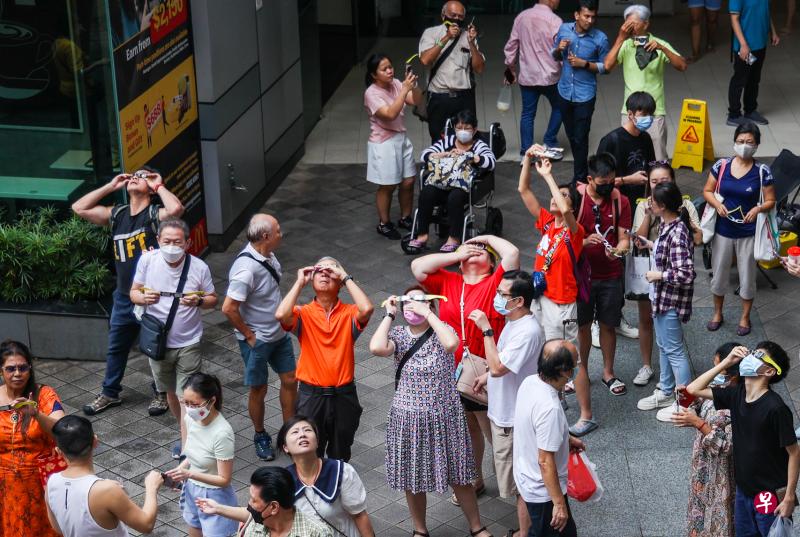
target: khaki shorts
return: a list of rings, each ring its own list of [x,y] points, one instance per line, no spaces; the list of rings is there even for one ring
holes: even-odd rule
[[[493,455],[496,476],[498,485],[499,495],[503,498],[515,498],[518,494],[513,474],[513,427],[501,427],[496,425],[490,421],[491,427]]]
[[[545,336],[545,340],[556,339],[565,339],[577,346],[578,323],[577,322],[577,303],[565,304],[559,304],[554,302],[545,296],[541,296],[534,304],[537,318],[542,326]],[[575,321],[564,324],[565,320],[573,320]]]
[[[182,387],[190,375],[200,371],[202,363],[202,359],[199,342],[185,347],[167,349],[163,360],[159,361],[149,360],[150,366],[158,392],[170,392],[177,393]]]

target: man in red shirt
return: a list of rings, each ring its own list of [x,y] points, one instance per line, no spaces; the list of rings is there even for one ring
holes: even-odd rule
[[[505,322],[504,316],[495,311],[493,304],[497,289],[505,271],[519,270],[519,250],[510,242],[492,235],[484,235],[473,238],[451,253],[436,253],[416,258],[410,266],[417,281],[431,293],[445,296],[448,300],[439,302],[439,318],[453,328],[459,336],[461,342],[455,354],[456,364],[461,361],[465,344],[471,354],[485,358],[484,337],[491,334],[497,342]],[[465,408],[478,477],[475,483],[476,492],[479,496],[485,489],[481,472],[481,466],[485,444],[483,438],[484,434],[491,442],[491,429],[486,413],[487,407],[461,397]],[[487,314],[491,329],[484,332],[466,318],[475,309],[480,309]],[[460,272],[446,271],[445,267],[459,263]]]
[[[612,395],[619,396],[627,393],[625,384],[614,375],[614,362],[616,347],[616,328],[620,323],[622,313],[624,268],[621,258],[629,247],[628,231],[632,224],[630,202],[614,187],[616,168],[615,158],[610,153],[601,153],[590,158],[588,184],[577,186],[581,195],[577,221],[587,235],[583,242],[585,255],[591,267],[591,290],[589,303],[578,303],[579,342],[581,362],[574,384],[581,413],[578,421],[570,429],[570,434],[580,437],[599,427],[592,417],[588,371],[588,358],[591,347],[591,322],[597,319],[600,329],[600,345],[604,363],[602,379]]]

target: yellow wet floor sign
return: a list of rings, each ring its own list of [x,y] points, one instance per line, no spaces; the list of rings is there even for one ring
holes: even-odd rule
[[[707,105],[705,101],[692,99],[684,99],[676,140],[672,164],[673,168],[684,166],[689,167],[698,172],[702,171],[704,158],[708,160],[714,160],[714,152],[708,116]]]

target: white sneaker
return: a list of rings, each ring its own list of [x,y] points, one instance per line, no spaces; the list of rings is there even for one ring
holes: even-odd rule
[[[661,390],[662,386],[660,382],[657,382],[655,387],[657,387],[655,388]]]
[[[639,335],[638,327],[635,327],[629,324],[629,322],[625,318],[624,315],[621,319],[620,326],[616,328],[616,332],[620,335],[627,338],[634,339],[638,339]]]
[[[659,389],[656,389],[651,396],[640,399],[637,404],[637,408],[645,411],[668,407],[674,403],[675,399],[674,395],[667,395]]]
[[[646,365],[642,366],[633,380],[633,384],[639,386],[646,386],[654,374],[653,369],[649,366]]]
[[[678,405],[677,401],[672,404],[659,410],[656,415],[657,420],[666,423],[670,423],[672,418],[673,414],[678,412]]]
[[[600,333],[598,321],[594,321],[591,326],[591,335],[592,343],[591,341],[592,346],[596,348],[600,348]]]

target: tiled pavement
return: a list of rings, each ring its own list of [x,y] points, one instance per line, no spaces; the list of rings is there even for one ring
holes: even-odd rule
[[[587,438],[589,456],[596,461],[607,495],[598,505],[572,505],[581,536],[674,536],[681,533],[685,510],[692,433],[657,422],[653,414],[635,410],[636,400],[650,391],[630,385],[627,397],[611,397],[597,380],[600,375],[598,350],[593,351],[591,359],[595,413],[602,427]],[[284,291],[293,283],[295,270],[326,254],[337,257],[376,303],[404,288],[413,280],[408,266],[411,258],[401,254],[398,242],[391,242],[375,234],[374,189],[364,181],[364,165],[300,165],[296,168],[263,208],[279,218],[285,239],[277,255],[284,266]],[[152,468],[168,469],[173,466],[169,450],[179,433],[171,415],[152,419],[146,414],[150,395],[148,362],[139,354],[132,355],[124,382],[123,405],[92,419],[101,442],[95,459],[101,476],[120,479],[133,499],[141,503],[143,476]],[[355,375],[364,412],[355,442],[352,461],[368,489],[368,510],[379,536],[409,535],[411,528],[403,494],[387,489],[383,468],[385,421],[393,391],[393,370],[390,360],[371,356],[367,346],[381,313],[377,313],[357,342]],[[250,474],[259,465],[252,446],[252,430],[246,409],[246,394],[241,382],[242,367],[237,345],[221,312],[212,310],[204,316],[203,348],[206,371],[220,376],[225,388],[224,414],[238,433],[234,478],[242,503]],[[766,335],[791,350],[794,368],[780,393],[800,399],[798,310],[800,283],[779,270],[770,272],[780,286],[777,291],[769,290],[760,276],[753,334],[744,341],[751,344]],[[55,387],[69,412],[75,412],[92,397],[102,381],[104,363],[44,361],[36,366],[41,379]],[[501,163],[498,170],[498,190],[495,204],[503,210],[506,236],[522,249],[522,267],[530,267],[536,237],[515,189],[518,167],[512,163]],[[707,276],[700,269],[696,286],[695,315],[687,327],[686,338],[696,371],[707,367],[712,351],[723,340],[734,338],[730,324],[712,335],[702,328],[709,314],[710,301]],[[497,490],[488,449],[484,464],[489,493],[480,499],[481,513],[493,534],[499,537],[516,524],[513,505],[496,498]],[[467,528],[461,512],[440,495],[429,495],[429,528],[435,537],[465,536]],[[161,492],[157,530],[152,535],[184,535],[185,529],[175,493]],[[228,266],[243,244],[241,236],[225,253],[208,256],[218,293],[225,293]],[[638,342],[619,338],[617,373],[628,382],[638,369]],[[282,422],[273,378],[266,406],[267,430],[274,433]],[[699,193],[700,177],[681,170],[678,183],[689,194]],[[555,175],[565,177],[572,164],[557,164]],[[576,403],[570,400],[569,420],[576,419]],[[538,194],[543,195],[542,182],[534,182]],[[634,308],[628,308],[630,318],[635,318]],[[736,311],[731,311],[726,318],[735,319]],[[283,456],[275,464],[288,464]]]

